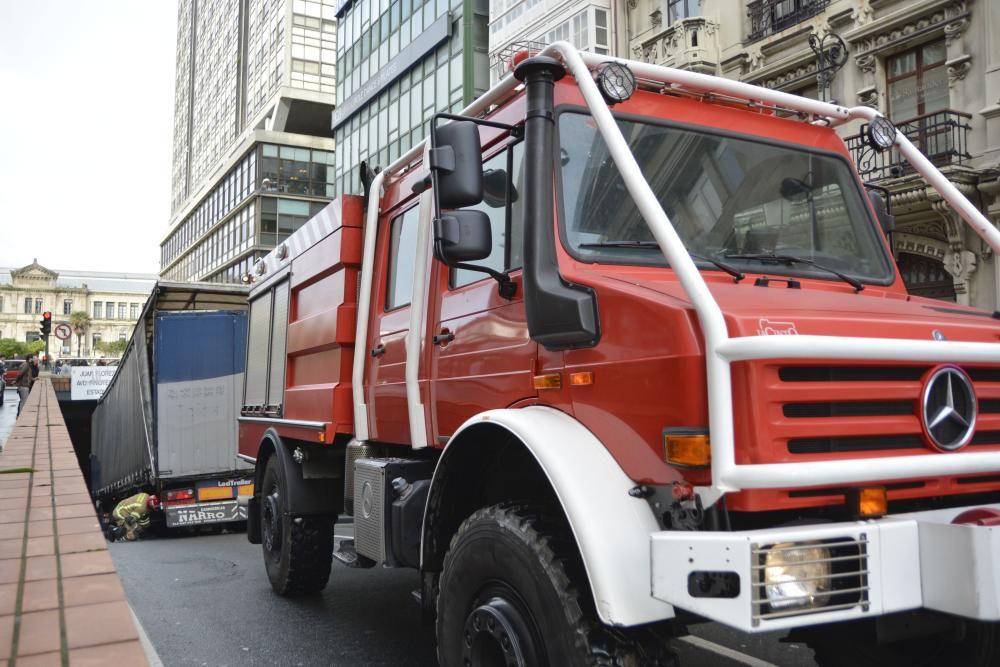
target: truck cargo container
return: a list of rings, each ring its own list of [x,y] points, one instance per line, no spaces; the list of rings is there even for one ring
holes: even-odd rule
[[[246,380],[240,418],[240,455],[255,464],[255,492],[248,502],[248,539],[260,544],[270,584],[279,595],[314,592],[326,587],[333,559],[351,567],[409,567],[420,571],[419,600],[435,627],[441,665],[670,665],[669,641],[693,622],[718,621],[748,633],[782,630],[810,643],[820,665],[1000,665],[1000,324],[997,314],[908,295],[890,251],[891,201],[862,183],[837,128],[860,132],[872,151],[897,151],[998,254],[1000,233],[880,112],[865,106],[851,108],[692,72],[586,53],[560,42],[514,58],[513,72],[460,114],[429,117],[429,138],[377,173],[364,167],[365,197],[343,195],[254,266]],[[333,527],[342,511],[354,516],[354,539],[334,544]]]
[[[158,283],[148,300],[117,371],[96,408],[92,420],[92,488],[96,499],[108,510],[119,500],[142,490],[156,497],[167,527],[244,521],[246,512],[237,497],[252,493],[251,467],[237,457],[237,433],[235,423],[241,397],[246,349],[246,288],[238,286]]]

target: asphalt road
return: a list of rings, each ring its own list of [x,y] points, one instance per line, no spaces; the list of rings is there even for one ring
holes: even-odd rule
[[[165,667],[184,666],[268,665],[311,666],[432,666],[436,664],[432,628],[421,624],[419,610],[410,593],[419,586],[417,574],[410,570],[353,570],[334,563],[330,584],[320,597],[291,600],[274,595],[266,578],[259,547],[247,543],[244,533],[165,538],[111,545],[111,552],[133,608]],[[714,624],[692,628],[693,636],[674,643],[684,667],[782,666],[813,667],[809,648],[779,643],[776,636],[749,638]],[[350,535],[351,526],[338,526],[337,534]]]

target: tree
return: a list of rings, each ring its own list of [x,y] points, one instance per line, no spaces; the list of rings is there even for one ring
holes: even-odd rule
[[[100,341],[95,344],[96,351],[115,356],[121,356],[124,352],[128,344],[128,340],[121,340],[107,341]]]
[[[69,319],[70,324],[77,336],[78,342],[78,351],[77,356],[82,356],[81,349],[83,336],[87,333],[92,322],[91,316],[85,311],[75,311],[70,314]]]
[[[13,339],[2,339],[0,342],[0,355],[8,359],[22,358],[27,355],[40,353],[44,348],[44,341],[38,340],[28,343],[17,341]]]

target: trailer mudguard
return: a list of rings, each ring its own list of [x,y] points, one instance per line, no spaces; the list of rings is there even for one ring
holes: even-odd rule
[[[476,438],[463,438],[463,433],[471,427],[486,424],[506,430],[520,441],[535,459],[554,491],[571,528],[581,555],[600,619],[608,625],[631,626],[668,619],[674,616],[672,605],[653,598],[651,592],[650,536],[661,530],[647,501],[628,495],[637,484],[627,477],[602,443],[585,427],[569,415],[549,407],[531,406],[518,409],[500,409],[483,412],[465,422],[449,441],[438,462],[429,496],[434,497],[436,487],[443,484],[441,472],[450,456],[464,447],[477,447]],[[428,521],[425,513],[424,540],[428,537]]]

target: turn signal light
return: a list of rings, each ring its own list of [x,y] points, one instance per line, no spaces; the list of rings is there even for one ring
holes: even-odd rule
[[[533,384],[535,389],[561,389],[561,375],[558,373],[553,373],[549,374],[537,375],[533,377]]]
[[[851,489],[847,495],[848,506],[854,518],[875,518],[883,516],[887,513],[887,493],[885,487],[865,487]]]
[[[574,372],[569,375],[570,385],[575,386],[584,386],[593,384],[594,380],[594,376],[593,372],[586,371],[588,372]]]
[[[183,500],[189,500],[194,498],[194,494],[192,490],[188,489],[184,489],[182,490],[174,490],[166,492],[166,500],[170,501]]]
[[[709,466],[711,462],[710,440],[708,434],[702,433],[677,433],[665,432],[664,437],[665,460],[672,465],[687,467],[702,467]]]

